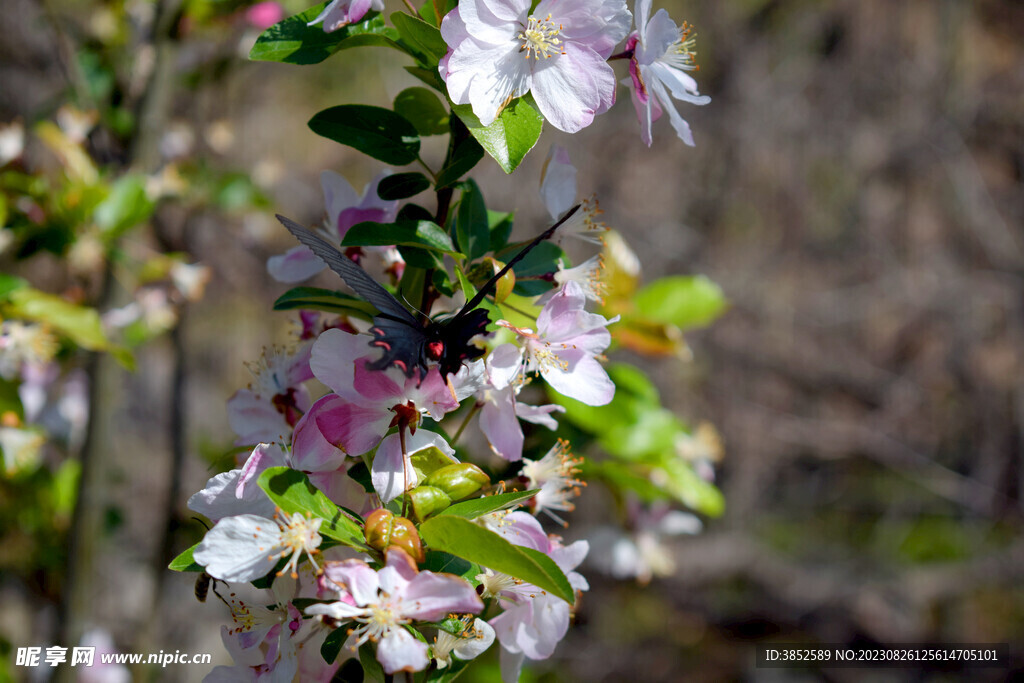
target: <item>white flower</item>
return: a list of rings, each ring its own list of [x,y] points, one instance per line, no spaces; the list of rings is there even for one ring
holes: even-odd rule
[[[194,552],[194,560],[205,568],[212,577],[230,582],[251,581],[266,575],[282,557],[291,557],[287,563],[278,574],[290,573],[297,577],[297,565],[302,554],[306,553],[316,567],[313,557],[322,539],[318,531],[322,521],[318,518],[308,518],[294,512],[290,520],[272,519],[249,514],[223,518],[207,534]]]
[[[704,105],[711,101],[709,97],[699,95],[697,82],[686,72],[696,70],[694,47],[695,36],[687,22],[678,28],[664,9],[659,10],[648,23],[652,0],[636,0],[636,30],[627,41],[626,50],[634,52],[629,66],[631,78],[625,81],[631,86],[631,94],[641,126],[641,138],[649,147],[652,143],[651,128],[652,122],[660,117],[663,109],[667,111],[671,123],[679,138],[692,147],[695,143],[689,125],[678,113],[672,98],[698,105]]]
[[[590,124],[595,115],[608,110],[614,102],[615,88],[614,73],[606,61],[614,47],[627,34],[630,16],[623,0],[543,0],[531,11],[530,0],[464,0],[442,20],[441,33],[450,50],[438,67],[453,103],[470,105],[483,126],[490,125],[511,100],[531,92],[543,117],[558,129],[572,133]]]
[[[433,658],[436,660],[438,669],[446,668],[451,663],[452,654],[459,660],[466,661],[473,659],[481,654],[489,648],[495,639],[495,633],[490,624],[478,618],[474,618],[472,624],[464,631],[458,635],[454,635],[440,628],[435,642],[431,649]]]

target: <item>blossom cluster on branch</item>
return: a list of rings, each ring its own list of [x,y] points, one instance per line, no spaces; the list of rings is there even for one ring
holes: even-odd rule
[[[300,325],[290,345],[267,349],[251,368],[254,382],[227,401],[228,418],[241,454],[234,469],[214,476],[188,505],[214,523],[203,539],[173,562],[172,569],[198,571],[230,609],[234,626],[221,631],[235,665],[214,668],[206,681],[331,680],[343,666],[389,675],[405,671],[423,681],[450,680],[497,642],[504,679],[517,680],[525,660],[547,659],[568,631],[579,594],[590,587],[578,570],[585,561],[614,575],[647,580],[672,571],[656,533],[697,532],[699,519],[668,507],[669,500],[713,516],[722,507],[710,466],[702,474],[684,452],[691,430],[661,406],[652,384],[628,366],[605,364],[612,345],[680,357],[687,351],[680,330],[709,322],[725,305],[717,288],[699,277],[656,282],[641,289],[634,257],[619,235],[604,225],[596,198],[581,199],[567,149],[553,145],[543,168],[540,196],[553,224],[530,242],[511,242],[514,214],[489,210],[478,184],[465,176],[487,153],[510,174],[539,140],[543,120],[566,132],[577,132],[615,103],[616,78],[609,60],[625,58],[647,144],[651,123],[667,107],[678,135],[693,144],[668,95],[703,105],[690,75],[693,57],[689,33],[640,1],[637,31],[629,35],[631,15],[621,0],[525,3],[470,0],[392,14],[387,26],[374,3],[334,0],[269,28],[253,47],[252,58],[303,64],[320,61],[338,49],[370,45],[394,48],[416,61],[408,71],[431,88],[409,88],[397,96],[393,108],[338,104],[313,116],[311,130],[394,167],[415,164],[425,172],[382,170],[360,194],[336,172],[323,172],[324,220],[312,230],[279,216],[301,244],[268,259],[269,275],[294,287],[277,299],[275,309],[298,311]],[[656,515],[676,524],[635,528],[644,538],[598,529],[599,556],[588,540],[565,541],[544,525],[565,527],[586,475],[607,485],[629,525]],[[557,432],[564,418],[581,439],[610,453],[607,463],[578,456]],[[328,266],[356,295],[302,284]],[[420,139],[448,134],[447,152],[439,164],[421,154]],[[244,599],[224,585],[249,583],[271,596]],[[589,253],[574,267],[567,250],[571,241]],[[629,565],[620,555],[628,547],[644,548]],[[429,209],[419,203],[430,189],[436,202]],[[720,455],[714,448],[701,456],[710,464]]]

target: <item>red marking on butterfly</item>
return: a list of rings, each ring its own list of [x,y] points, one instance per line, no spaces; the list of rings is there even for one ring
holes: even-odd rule
[[[427,354],[430,359],[435,361],[440,360],[443,356],[445,347],[444,342],[437,340],[426,343],[426,348]]]

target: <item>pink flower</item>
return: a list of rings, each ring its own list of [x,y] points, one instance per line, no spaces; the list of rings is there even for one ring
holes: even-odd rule
[[[246,21],[254,27],[262,31],[274,25],[282,20],[285,16],[283,8],[278,2],[270,1],[264,1],[251,6],[246,10],[245,15]]]
[[[484,597],[496,597],[504,611],[489,621],[502,645],[501,662],[503,680],[516,681],[524,659],[545,659],[550,656],[567,631],[570,619],[571,605],[545,591],[501,573],[487,569],[475,578],[481,582]],[[586,541],[579,541],[564,547],[557,537],[544,537],[535,519],[524,513],[513,513],[507,516],[522,515],[515,522],[520,525],[519,538],[528,541],[521,544],[547,554],[562,569],[574,590],[585,590],[589,587],[585,579],[574,570],[586,557],[589,547]],[[532,533],[523,531],[530,528],[531,523],[537,525]]]
[[[380,12],[384,9],[384,0],[332,0],[315,19],[307,24],[311,26],[322,22],[324,32],[329,33],[337,30],[351,23],[359,22],[370,9]]]
[[[515,328],[503,320],[498,323],[515,331],[523,342],[523,371],[528,372],[539,372],[548,384],[561,394],[593,406],[606,405],[612,400],[616,388],[597,358],[609,345],[611,340],[607,325],[618,320],[618,316],[609,320],[598,314],[589,313],[584,310],[586,298],[584,290],[575,282],[570,280],[563,285],[560,291],[546,303],[537,319],[537,332],[527,329]]]
[[[509,343],[494,350],[486,360],[486,383],[476,393],[477,400],[482,406],[480,414],[480,428],[495,454],[512,463],[521,459],[524,437],[519,421],[521,419],[553,429],[557,428],[557,424],[550,414],[554,412],[564,412],[565,408],[555,405],[531,406],[517,401],[516,394],[522,384],[516,381],[521,368],[521,353]]]
[[[362,222],[390,223],[394,221],[398,211],[398,202],[382,200],[376,192],[379,182],[390,174],[389,170],[378,174],[364,189],[362,196],[358,196],[348,181],[334,171],[324,170],[321,175],[321,183],[324,193],[327,217],[320,234],[331,243],[339,243],[352,226]],[[320,272],[326,265],[306,247],[301,245],[292,248],[284,254],[271,257],[268,261],[267,268],[270,275],[279,281],[289,283],[300,282]]]
[[[484,605],[471,585],[460,577],[417,570],[415,563],[402,550],[388,550],[386,566],[377,572],[362,560],[349,560],[327,568],[328,576],[337,586],[340,599],[335,603],[314,605],[306,609],[307,614],[324,615],[340,621],[354,620],[359,625],[350,633],[355,640],[351,647],[356,648],[370,640],[377,643],[377,658],[388,675],[401,671],[420,671],[430,664],[427,645],[411,635],[405,626],[417,621],[436,622],[450,613],[479,613]]]
[[[689,125],[679,114],[672,98],[698,105],[710,103],[710,97],[699,95],[697,82],[686,72],[696,70],[694,47],[695,36],[687,22],[680,28],[670,19],[666,10],[660,9],[648,23],[652,0],[636,0],[637,29],[627,41],[626,52],[633,52],[630,62],[630,79],[626,81],[631,87],[631,96],[640,122],[642,139],[648,147],[652,144],[651,125],[666,109],[672,126],[680,139],[690,146],[695,145]]]
[[[439,67],[453,102],[472,105],[473,111],[483,125],[491,124],[509,101],[531,92],[543,116],[556,127],[566,132],[575,132],[589,125],[595,116],[609,109],[615,100],[615,75],[605,60],[628,32],[630,15],[623,0],[542,0],[532,12],[530,0],[464,0],[442,20],[441,33],[450,50]]]
[[[316,377],[335,392],[319,400],[311,410],[316,413],[316,422],[326,439],[350,455],[359,455],[368,451],[379,443],[393,421],[404,415],[414,431],[420,412],[436,420],[458,407],[459,403],[450,384],[444,381],[436,367],[432,368],[420,382],[418,375],[408,379],[395,367],[379,372],[368,368],[374,357],[365,354],[365,338],[333,329],[323,333],[314,345],[311,366]]]
[[[249,388],[240,390],[228,401],[227,408],[229,423],[238,436],[235,445],[248,445],[264,442],[286,443],[292,430],[304,412],[309,408],[310,398],[303,383],[313,377],[309,364],[311,344],[307,342],[290,349],[274,348],[265,350],[259,362],[247,365],[255,378]]]

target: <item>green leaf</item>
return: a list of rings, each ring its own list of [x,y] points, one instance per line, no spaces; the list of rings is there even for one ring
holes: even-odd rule
[[[628,413],[633,417],[628,421],[620,421],[612,425],[600,436],[599,441],[603,448],[616,457],[634,459],[674,452],[676,440],[685,433],[684,425],[673,413],[664,408],[641,408],[633,410],[632,405]]]
[[[273,310],[284,310],[307,309],[354,316],[361,319],[370,320],[377,312],[376,308],[371,304],[363,300],[341,292],[314,287],[300,286],[287,291],[276,300],[273,306]]]
[[[647,285],[636,294],[634,301],[636,310],[641,316],[650,320],[673,325],[683,329],[705,326],[719,316],[726,308],[727,302],[721,289],[716,283],[703,276],[674,276],[660,279]]]
[[[421,537],[431,549],[446,552],[533,584],[572,604],[575,600],[574,592],[564,574],[552,560],[542,553],[512,544],[497,534],[463,518],[451,516],[437,516],[422,523],[419,528]]]
[[[460,267],[456,266],[455,271],[458,281],[467,301],[476,295],[477,290]],[[494,303],[484,298],[479,307],[488,309],[490,321],[495,321],[508,317],[503,315],[501,309],[497,307]]]
[[[426,88],[418,87],[413,87],[402,91],[396,97],[394,101],[394,111],[408,120],[412,122],[421,136],[441,135],[448,132],[449,113],[438,96]]]
[[[93,214],[94,220],[106,237],[112,238],[149,219],[155,206],[146,193],[144,176],[132,174],[119,178],[112,186],[108,195],[96,207]]]
[[[448,14],[457,4],[457,0],[431,0],[430,2],[425,2],[420,8],[419,12],[420,17],[432,25],[439,26],[442,18]],[[437,18],[434,2],[438,1],[442,12],[441,18]]]
[[[428,550],[425,555],[425,562],[420,565],[420,569],[437,573],[448,573],[456,575],[475,583],[475,577],[482,572],[481,568],[476,564],[451,554],[434,550]]]
[[[620,363],[612,363],[607,368],[608,374],[616,386],[616,392],[612,402],[605,406],[590,406],[553,392],[551,394],[553,400],[566,408],[565,417],[578,427],[592,434],[603,435],[614,429],[639,423],[647,413],[664,410],[660,404],[656,390],[643,373],[631,366]]]
[[[490,251],[497,253],[503,249],[507,244],[513,227],[514,213],[508,212],[497,212],[488,210],[488,222],[491,235],[490,240]]]
[[[715,517],[719,516],[724,512],[725,504],[724,497],[717,487],[701,478],[688,463],[677,457],[666,458],[661,470],[665,475],[663,488],[675,498],[688,507],[703,514]]]
[[[250,51],[249,58],[256,61],[270,61],[300,65],[317,64],[341,49],[365,46],[383,46],[406,51],[398,44],[399,34],[395,29],[385,25],[384,17],[377,13],[368,13],[362,22],[350,24],[330,33],[324,32],[322,24],[311,26],[306,25],[318,16],[327,3],[322,3],[297,15],[288,18],[263,31]]]
[[[540,137],[543,125],[543,119],[537,111],[521,98],[505,108],[497,118],[489,126],[483,126],[472,112],[471,105],[452,105],[452,110],[463,122],[488,154],[493,158],[506,173],[512,173],[536,144]]]
[[[311,514],[324,520],[319,530],[320,534],[348,546],[361,550],[367,550],[362,529],[350,519],[324,494],[311,484],[305,473],[286,467],[274,467],[266,469],[259,477],[258,484],[284,513],[290,515],[294,513]]]
[[[421,220],[419,221],[401,221],[389,224],[363,222],[351,227],[342,241],[342,246],[374,246],[391,245],[419,247],[454,255],[458,254],[450,238],[441,227],[431,221]]]
[[[377,193],[380,198],[389,201],[407,199],[430,188],[431,183],[423,174],[416,172],[394,174],[383,178],[378,185]]]
[[[459,142],[453,151],[448,163],[439,173],[437,179],[437,187],[440,188],[452,185],[475,166],[483,157],[484,151],[475,138],[468,136]]]
[[[513,492],[492,495],[465,501],[452,505],[438,514],[461,517],[465,519],[474,519],[483,515],[517,506],[537,494],[539,490],[531,490],[523,492]]]
[[[418,18],[402,12],[395,12],[390,15],[390,19],[401,36],[403,43],[419,56],[419,60],[423,66],[436,68],[441,58],[445,56],[448,48],[438,28]]]
[[[339,105],[324,110],[314,115],[308,124],[311,130],[319,135],[356,149],[384,163],[400,166],[416,161],[420,147],[419,137],[415,127],[405,118],[387,109],[365,105]]]
[[[376,658],[373,646],[369,644],[365,644],[359,648],[359,661],[362,666],[363,674],[363,683],[384,683],[392,678],[390,676],[386,676],[381,665]]]
[[[48,324],[62,334],[67,336],[77,345],[90,350],[109,350],[111,346],[103,331],[98,312],[94,309],[73,304],[59,297],[39,291],[29,287],[24,287],[7,293],[10,304],[9,315]]]
[[[489,250],[490,242],[490,236],[487,211],[483,196],[475,181],[469,179],[464,183],[456,216],[455,231],[459,250],[468,256],[471,261],[483,256]]]
[[[25,279],[15,276],[3,273],[0,273],[0,298],[6,297],[9,293],[21,288],[25,287],[29,284]]]
[[[194,550],[198,547],[199,543],[196,544],[184,551],[171,561],[168,567],[171,571],[186,572],[200,572],[204,571],[204,567],[195,562],[193,556]]]
[[[348,637],[348,629],[342,628],[335,628],[329,632],[321,646],[320,654],[329,665],[334,663],[341,649]]]
[[[431,270],[444,268],[444,263],[440,253],[416,247],[404,246],[398,246],[399,253],[407,266],[416,269]]]

